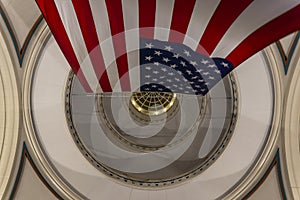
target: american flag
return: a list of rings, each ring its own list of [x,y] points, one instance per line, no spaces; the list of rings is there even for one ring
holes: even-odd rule
[[[36,0],[36,1],[56,40],[74,72],[87,92],[107,92],[138,91],[145,90],[156,91],[160,88],[177,92],[201,94],[205,95],[215,82],[221,80],[214,70],[220,70],[222,78],[225,73],[222,69],[221,62],[235,67],[263,48],[290,33],[300,30],[300,0],[245,0],[241,1],[231,0]],[[178,63],[173,59],[171,63],[178,65],[173,82],[160,84],[160,81],[153,81],[173,71],[172,65],[166,64],[168,71],[164,72],[162,65],[157,77],[153,77],[155,63],[149,63],[139,54],[147,54],[156,59],[160,58],[155,52],[144,47],[143,39],[149,39],[154,45],[161,46],[155,50],[161,50],[164,54],[169,50],[159,49],[167,43],[174,48],[172,53],[177,52],[181,55]],[[153,69],[151,73],[152,83],[147,84],[146,77],[147,67]],[[186,60],[182,51],[186,46],[193,59]],[[204,79],[206,84],[199,84],[195,81],[191,81],[193,77],[197,77],[197,81]],[[184,58],[189,71],[179,64]],[[208,65],[214,62],[217,67],[208,69]],[[183,85],[175,84],[176,78],[181,81]],[[208,60],[209,64],[201,63],[202,59]],[[201,69],[206,70],[201,74],[196,71]],[[200,66],[195,66],[190,62],[195,62]],[[160,60],[160,66],[165,60]],[[204,73],[208,73],[208,78]]]

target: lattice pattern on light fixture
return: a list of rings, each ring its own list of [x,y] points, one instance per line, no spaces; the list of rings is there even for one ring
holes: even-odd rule
[[[133,92],[130,100],[134,108],[135,108],[140,112],[144,114],[151,115],[159,115],[165,113],[173,106],[176,99],[176,94],[169,92]]]

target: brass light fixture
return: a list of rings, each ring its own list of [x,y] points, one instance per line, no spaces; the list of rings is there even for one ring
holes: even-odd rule
[[[169,92],[134,92],[131,97],[130,100],[131,103],[136,110],[144,114],[151,116],[156,116],[165,113],[173,106],[176,99],[176,94]]]

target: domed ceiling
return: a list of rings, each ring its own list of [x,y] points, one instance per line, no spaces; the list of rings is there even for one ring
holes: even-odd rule
[[[14,109],[6,118],[23,128],[15,132],[12,154],[15,159],[15,164],[6,169],[11,170],[11,177],[7,177],[6,197],[20,199],[23,178],[27,168],[22,160],[28,159],[38,177],[55,197],[60,199],[192,199],[232,199],[273,197],[277,199],[296,198],[297,192],[292,189],[297,183],[297,170],[292,169],[299,162],[296,152],[299,145],[298,135],[294,133],[299,124],[299,112],[292,108],[299,108],[297,101],[299,61],[299,22],[295,19],[300,16],[299,1],[276,1],[266,9],[267,1],[247,1],[239,3],[233,8],[231,1],[193,1],[185,2],[180,0],[156,1],[85,1],[80,3],[76,1],[37,0],[34,9],[39,14],[38,5],[44,17],[40,17],[28,34],[22,54],[18,53],[17,36],[13,34],[9,19],[13,14],[2,11],[1,37],[5,39],[2,46],[4,54],[0,56],[7,59],[6,64],[15,69],[10,72],[11,86],[20,99],[16,99]],[[271,195],[267,192],[273,184],[277,192]],[[0,102],[0,108],[10,109],[4,104]],[[22,117],[12,113],[18,113],[19,105]],[[8,11],[11,4],[3,3]],[[1,64],[1,73],[7,73]]]
[[[268,141],[271,129],[279,127],[271,127],[274,120],[273,114],[276,110],[274,103],[274,78],[271,73],[272,69],[267,63],[265,56],[258,54],[244,63],[245,67],[241,67],[234,73],[214,87],[206,97],[192,95],[156,93],[151,96],[151,103],[168,94],[169,102],[173,102],[169,109],[158,113],[151,114],[140,111],[135,99],[137,94],[141,100],[143,94],[129,93],[108,93],[92,94],[86,93],[76,77],[70,71],[66,62],[60,62],[50,63],[57,59],[63,59],[54,40],[50,37],[38,64],[32,74],[30,102],[35,135],[42,146],[49,160],[61,176],[85,196],[93,199],[103,191],[98,186],[112,184],[119,189],[133,191],[155,189],[167,191],[171,194],[182,187],[191,192],[202,194],[215,198],[222,194],[240,181],[255,163],[257,155],[264,149],[266,141]],[[82,183],[92,184],[95,190],[91,193],[85,190]],[[204,188],[207,183],[219,185],[215,190],[208,191]],[[259,76],[260,82],[253,82],[251,76]],[[52,69],[51,76],[48,69],[49,63]],[[162,103],[156,107],[163,107]],[[53,126],[49,127],[50,122]]]

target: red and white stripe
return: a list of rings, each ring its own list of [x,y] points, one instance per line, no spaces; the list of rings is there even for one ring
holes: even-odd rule
[[[112,86],[106,90],[109,92],[113,90],[117,91],[121,91],[121,86],[119,83],[119,75],[117,66],[115,58],[114,46],[113,43],[111,36],[111,30],[109,24],[109,19],[107,11],[105,2],[103,1],[90,1],[90,5],[92,16],[94,20],[96,32],[99,41],[103,59],[105,65],[101,66],[102,70],[106,71],[109,80],[108,84]],[[103,87],[104,86],[100,83],[101,87]],[[88,3],[87,1],[84,2]]]
[[[110,0],[36,0],[54,36],[70,65],[78,77],[86,91],[93,92],[134,91],[139,88],[140,79],[139,72],[139,38],[141,37],[185,44],[194,50],[211,56],[226,58],[236,66],[258,51],[273,42],[292,32],[300,30],[300,0],[246,0],[242,1],[228,0]]]
[[[188,46],[195,51],[199,51],[200,52],[201,48],[200,47],[198,48],[200,41],[207,26],[211,18],[220,2],[220,0],[198,0],[195,5],[191,18],[183,43]]]
[[[140,74],[138,68],[140,64],[139,63],[139,50],[140,46],[139,33],[139,22],[138,15],[139,13],[138,0],[122,0],[122,9],[124,21],[125,34],[126,48],[128,63],[128,71],[130,82],[131,90],[135,90],[139,88],[140,84]]]

